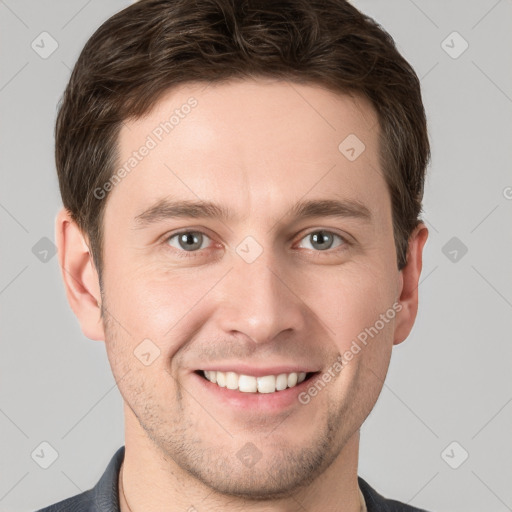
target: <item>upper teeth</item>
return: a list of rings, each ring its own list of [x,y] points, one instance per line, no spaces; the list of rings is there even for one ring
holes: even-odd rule
[[[294,372],[287,374],[272,375],[257,377],[246,375],[238,374],[234,372],[210,371],[203,370],[205,376],[210,382],[215,383],[219,386],[234,390],[238,390],[242,392],[253,393],[257,392],[262,393],[270,393],[286,389],[288,387],[293,387],[305,380],[306,376],[306,372]]]

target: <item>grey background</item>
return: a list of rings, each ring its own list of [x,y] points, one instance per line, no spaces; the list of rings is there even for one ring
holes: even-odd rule
[[[388,376],[378,403],[361,429],[359,474],[383,495],[435,511],[512,511],[512,404],[510,331],[512,300],[511,282],[512,130],[511,1],[357,0],[354,5],[377,20],[394,37],[399,49],[421,76],[433,154],[426,185],[425,216],[431,233],[425,249],[418,319],[409,340],[394,348]],[[50,252],[56,214],[61,204],[53,159],[53,132],[57,104],[78,54],[94,30],[129,1],[71,0],[0,0],[0,119],[1,168],[0,213],[2,240],[0,275],[1,331],[0,383],[0,511],[30,511],[88,489],[96,483],[116,449],[124,443],[122,401],[109,367],[103,343],[86,340],[66,300],[57,260]],[[30,47],[45,30],[59,43],[54,53],[44,59]],[[58,458],[45,470],[31,456],[46,441],[58,452]],[[470,45],[456,58],[464,44],[455,31]],[[456,469],[451,468],[460,464],[466,451],[470,456]]]

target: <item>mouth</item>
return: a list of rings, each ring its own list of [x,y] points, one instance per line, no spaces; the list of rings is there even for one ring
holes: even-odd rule
[[[300,399],[302,395],[321,372],[293,372],[284,374],[278,373],[271,375],[254,376],[232,372],[223,372],[208,370],[197,370],[190,373],[192,386],[191,390],[204,399],[204,404],[217,408],[224,415],[229,413],[233,421],[242,421],[246,415],[249,422],[254,425],[255,417],[265,417],[267,422],[273,416],[277,419],[282,414],[290,414],[295,409],[298,413],[306,404]],[[282,375],[286,375],[286,387],[284,387],[284,379]]]
[[[280,394],[287,390],[299,387],[303,388],[301,385],[320,373],[320,371],[312,372],[299,372],[281,373],[274,375],[265,375],[257,376],[241,374],[232,371],[200,370],[196,370],[194,373],[209,383],[220,389],[224,389],[237,392],[240,394],[256,394],[260,395],[265,394]]]

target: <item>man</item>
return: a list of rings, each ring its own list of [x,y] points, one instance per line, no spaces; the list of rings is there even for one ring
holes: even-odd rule
[[[429,146],[419,81],[386,32],[345,1],[141,0],[107,20],[88,41],[73,71],[56,122],[56,160],[63,205],[56,222],[59,259],[68,299],[86,337],[105,341],[108,358],[125,405],[125,440],[95,488],[42,510],[46,511],[340,511],[411,511],[419,509],[383,497],[358,475],[359,429],[377,401],[385,379],[393,346],[407,339],[416,317],[423,248],[429,232],[419,217]]]

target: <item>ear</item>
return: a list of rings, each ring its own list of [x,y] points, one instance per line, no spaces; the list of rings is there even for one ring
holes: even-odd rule
[[[56,229],[55,238],[57,243],[59,263],[68,301],[80,324],[83,334],[90,339],[100,341],[104,340],[103,322],[101,316],[101,297],[98,274],[94,265],[92,255],[81,231],[66,208],[62,208],[57,215],[55,229]]]
[[[411,234],[409,241],[407,259],[407,264],[400,272],[399,304],[403,307],[398,314],[395,326],[394,345],[397,345],[406,339],[410,334],[416,318],[418,306],[418,292],[419,280],[422,268],[422,258],[423,248],[428,236],[428,230],[424,223],[420,223]]]

